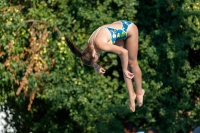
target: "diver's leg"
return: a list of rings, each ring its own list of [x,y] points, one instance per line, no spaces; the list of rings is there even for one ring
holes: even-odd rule
[[[143,96],[145,92],[142,88],[142,74],[140,68],[138,64],[137,58],[138,50],[138,30],[135,24],[131,24],[130,26],[129,24],[128,31],[128,36],[129,36],[126,40],[125,48],[128,50],[129,62],[129,67],[131,71],[131,73],[132,71],[134,75],[134,79],[136,86],[136,94],[138,106],[142,106],[143,102]]]

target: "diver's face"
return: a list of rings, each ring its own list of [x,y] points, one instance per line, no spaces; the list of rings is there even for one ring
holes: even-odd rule
[[[97,62],[98,58],[99,60],[100,54],[100,53],[95,50],[93,51],[93,55],[92,55],[94,59],[94,62]]]

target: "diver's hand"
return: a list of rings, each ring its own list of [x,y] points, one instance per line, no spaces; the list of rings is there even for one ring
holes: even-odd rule
[[[102,67],[100,67],[99,72],[100,74],[104,74],[106,70]]]
[[[127,78],[132,79],[134,76],[135,75],[127,70],[125,70],[123,71],[125,75]]]
[[[100,74],[104,74],[106,70],[102,67],[101,66],[97,66],[99,67],[95,68],[96,72]]]

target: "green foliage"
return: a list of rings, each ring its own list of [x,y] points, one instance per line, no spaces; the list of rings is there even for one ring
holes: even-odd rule
[[[5,119],[11,126],[15,127],[18,132],[50,132],[54,133],[59,132],[86,132],[109,132],[117,133],[123,131],[123,121],[126,119],[134,120],[140,129],[144,130],[149,127],[157,127],[161,132],[166,132],[173,133],[179,131],[185,131],[199,123],[199,106],[200,102],[199,98],[200,78],[200,48],[199,42],[200,28],[199,3],[190,0],[184,1],[148,1],[142,0],[138,1],[134,0],[125,1],[115,0],[99,0],[95,1],[71,0],[30,0],[11,0],[13,1],[2,0],[0,3],[0,71],[0,102],[1,110],[5,111],[10,110],[7,114],[11,114],[14,120]],[[66,35],[81,49],[85,48],[85,43],[94,30],[100,26],[121,19],[126,19],[135,22],[139,29],[140,34],[138,60],[143,73],[143,87],[146,91],[144,99],[144,104],[141,108],[136,107],[136,113],[129,112],[128,103],[128,95],[123,80],[119,58],[115,55],[111,53],[102,53],[99,63],[107,69],[106,75],[97,75],[91,67],[84,66],[80,60],[73,55],[66,45],[63,37],[58,35],[57,28]]]
[[[199,74],[197,70],[199,71],[199,55],[194,53],[199,52],[199,43],[196,38],[199,34],[199,16],[196,12],[199,12],[198,2],[193,2],[188,0],[187,2],[179,1],[140,1],[140,5],[137,10],[140,11],[136,17],[138,20],[138,26],[140,30],[140,43],[142,44],[139,51],[140,58],[141,60],[140,65],[143,70],[143,77],[148,86],[150,93],[146,92],[147,108],[151,108],[150,112],[145,118],[148,127],[157,127],[162,131],[171,133],[179,131],[185,132],[193,127],[197,125],[199,115],[194,112],[200,109],[196,106],[199,104],[198,95],[200,91],[199,88]],[[146,125],[142,122],[141,127],[146,127]],[[151,116],[148,120],[148,116]]]

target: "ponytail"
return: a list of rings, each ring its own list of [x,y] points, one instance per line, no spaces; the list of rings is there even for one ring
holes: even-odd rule
[[[81,51],[79,50],[78,49],[71,40],[69,40],[67,36],[65,36],[65,40],[72,53],[78,57],[81,57],[82,55]]]
[[[79,50],[78,49],[73,43],[72,41],[67,38],[67,36],[65,36],[65,40],[68,46],[72,52],[72,53],[78,57],[80,57],[84,64],[91,66],[95,66],[99,65],[95,63],[94,60],[93,55],[92,57],[93,48],[89,45],[87,45],[87,46],[82,52]]]

